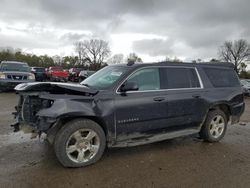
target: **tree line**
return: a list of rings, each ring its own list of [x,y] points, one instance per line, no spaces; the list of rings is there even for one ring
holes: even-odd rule
[[[225,41],[218,49],[218,58],[213,58],[208,62],[212,63],[216,63],[225,62],[231,63],[234,65],[234,69],[238,75],[242,78],[250,79],[250,72],[246,71],[247,64],[250,63],[250,44],[247,40],[241,39],[237,40],[231,41]],[[178,62],[182,62],[181,60],[175,57],[174,59],[169,59],[167,56],[166,60],[169,61]],[[199,58],[192,61],[194,63],[199,63],[203,62],[203,60]]]
[[[92,70],[97,70],[108,64],[117,64],[127,62],[144,62],[136,53],[130,53],[125,59],[123,54],[114,54],[111,58],[111,51],[108,42],[100,39],[91,39],[89,40],[79,41],[74,44],[74,50],[77,55],[73,56],[55,56],[41,55],[39,56],[34,54],[24,53],[21,49],[5,48],[0,49],[0,61],[8,60],[9,61],[18,61],[27,62],[31,66],[39,66],[44,67],[57,66],[61,66],[65,68],[79,67]],[[233,41],[225,41],[218,49],[218,58],[213,58],[209,61],[212,63],[219,62],[229,62],[234,64],[234,68],[236,72],[244,77],[250,78],[250,74],[246,70],[246,63],[250,61],[250,45],[247,40],[241,39]],[[179,59],[177,57],[173,58],[169,58],[167,57],[164,61],[183,62]],[[191,61],[194,63],[198,63],[203,62],[202,58]]]
[[[61,66],[65,68],[69,68],[74,66],[78,60],[79,59],[75,56],[63,56],[65,57],[55,56],[41,55],[39,56],[34,54],[24,53],[21,49],[5,48],[6,49],[1,49],[0,54],[0,61],[15,61],[26,62],[30,65],[29,66],[45,67],[56,66]]]
[[[74,67],[83,68],[91,70],[97,70],[109,64],[117,64],[125,62],[123,54],[116,54],[111,57],[110,58],[111,52],[108,42],[98,39],[92,39],[88,40],[80,41],[74,43],[74,50],[77,55],[73,56],[66,56],[62,57],[57,55],[56,56],[40,55],[40,56],[33,54],[25,53],[20,49],[14,49],[10,47],[8,48],[0,48],[0,61],[16,61],[27,62],[31,66],[41,67],[60,66],[67,69]],[[142,62],[142,59],[138,55],[134,53],[130,53],[128,56],[126,61]]]

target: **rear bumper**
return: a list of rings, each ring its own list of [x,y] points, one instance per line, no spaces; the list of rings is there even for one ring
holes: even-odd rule
[[[245,103],[243,102],[241,103],[240,103],[231,107],[231,113],[232,115],[231,122],[232,120],[231,124],[235,124],[239,122],[240,118],[243,113],[245,109]]]
[[[45,75],[47,74],[35,74],[35,77],[36,81],[41,81],[45,80],[47,76]]]
[[[0,91],[3,91],[12,90],[19,84],[23,83],[34,82],[34,80],[21,80],[19,81],[15,80],[0,80]]]

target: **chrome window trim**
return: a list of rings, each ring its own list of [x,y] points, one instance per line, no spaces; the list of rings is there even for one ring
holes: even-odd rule
[[[116,89],[116,94],[121,94],[121,92],[118,92],[118,90],[121,86],[125,82],[135,73],[143,69],[154,68],[172,68],[170,67],[177,68],[182,68],[195,69],[195,71],[197,75],[200,85],[200,87],[190,88],[183,88],[167,89],[150,90],[138,91],[129,91],[125,93],[140,93],[149,92],[170,91],[187,90],[192,90],[203,89],[204,87],[203,83],[200,76],[199,72],[196,67],[179,66],[147,66],[149,67],[144,67],[137,69],[130,74],[121,82]]]

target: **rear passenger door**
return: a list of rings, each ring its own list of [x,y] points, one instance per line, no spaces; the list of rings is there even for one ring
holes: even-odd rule
[[[160,68],[161,82],[161,88],[164,92],[166,96],[166,100],[165,102],[167,107],[166,112],[167,112],[166,117],[166,128],[172,131],[177,130],[183,129],[194,128],[198,127],[202,119],[200,114],[204,105],[202,98],[201,99],[203,85],[199,78],[198,72],[195,68],[191,67],[180,67],[178,66],[174,67],[170,66],[168,67],[164,67]]]

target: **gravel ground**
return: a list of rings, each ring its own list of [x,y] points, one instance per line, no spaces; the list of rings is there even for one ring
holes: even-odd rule
[[[194,137],[185,137],[137,147],[114,149],[110,149],[106,151],[103,158],[97,163],[88,167],[75,169],[63,168],[57,161],[52,148],[45,141],[37,139],[30,140],[30,135],[19,133],[14,134],[9,126],[13,121],[11,114],[17,101],[17,96],[13,93],[1,93],[0,99],[0,187],[81,187],[186,187],[250,187],[250,132],[250,99],[246,99],[246,109],[241,119],[242,122],[238,125],[230,126],[224,139],[219,143],[210,144],[202,142]]]

